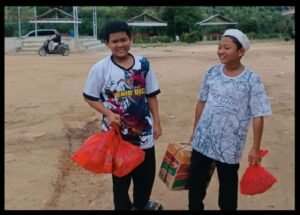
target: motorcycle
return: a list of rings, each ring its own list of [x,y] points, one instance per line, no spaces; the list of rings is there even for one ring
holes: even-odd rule
[[[38,52],[39,55],[42,56],[46,56],[48,54],[60,54],[64,56],[70,55],[69,54],[69,45],[64,43],[59,44],[61,45],[56,46],[54,50],[49,50],[49,45],[50,41],[51,40],[47,39],[40,48]]]

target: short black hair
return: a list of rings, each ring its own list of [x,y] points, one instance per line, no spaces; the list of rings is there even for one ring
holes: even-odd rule
[[[226,35],[222,37],[228,37],[232,39],[233,43],[235,43],[237,46],[238,51],[239,49],[243,48],[243,46],[237,38],[233,36],[229,35]]]
[[[114,21],[107,23],[104,27],[103,34],[104,32],[104,40],[107,42],[109,42],[109,38],[110,34],[120,32],[125,32],[128,36],[130,39],[131,35],[131,31],[127,23],[123,21]]]

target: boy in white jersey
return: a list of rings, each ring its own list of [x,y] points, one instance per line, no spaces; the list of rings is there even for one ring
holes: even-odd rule
[[[215,161],[219,180],[219,196],[218,203],[221,210],[237,210],[238,184],[238,174],[239,164],[245,144],[248,130],[251,119],[252,119],[254,136],[253,144],[248,155],[248,162],[255,165],[259,164],[261,159],[259,155],[261,141],[263,129],[264,116],[271,115],[271,108],[262,82],[258,75],[251,71],[241,63],[241,59],[249,48],[249,41],[246,35],[239,30],[235,29],[227,29],[220,40],[217,53],[221,63],[210,68],[206,71],[201,86],[196,107],[192,139],[192,152],[189,187],[189,210],[203,210],[204,206],[203,201],[206,194],[206,184],[209,179],[209,171],[211,163]]]
[[[130,29],[126,22],[118,21],[107,23],[104,29],[104,37],[106,45],[111,50],[112,55],[106,57],[95,64],[89,72],[83,94],[85,101],[94,109],[103,114],[102,123],[102,131],[105,132],[111,129],[112,123],[119,124],[122,138],[141,148],[145,151],[145,159],[142,164],[127,175],[123,177],[119,177],[112,175],[113,185],[113,194],[115,210],[145,209],[150,197],[155,176],[155,158],[154,141],[160,137],[162,133],[158,109],[158,102],[156,96],[161,92],[155,75],[146,57],[133,55],[129,53],[132,40]],[[131,201],[128,193],[131,181],[133,179],[133,204]]]

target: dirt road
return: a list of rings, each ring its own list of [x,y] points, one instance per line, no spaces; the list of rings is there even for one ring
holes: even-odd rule
[[[95,175],[84,170],[74,164],[70,159],[71,153],[78,149],[83,140],[90,135],[98,131],[98,115],[83,101],[82,92],[88,71],[96,61],[110,53],[106,50],[102,52],[79,54],[72,53],[67,57],[58,56],[16,55],[11,54],[5,55],[5,209],[25,210],[30,209],[49,210],[109,210],[113,209],[111,175]],[[262,149],[268,149],[269,153],[263,160],[263,164],[279,181],[265,193],[254,196],[239,195],[239,210],[259,209],[264,210],[289,210],[295,208],[295,151],[294,104],[295,98],[294,85],[295,71],[294,42],[255,42],[243,61],[249,68],[257,72],[264,82],[272,107],[273,115],[265,119],[265,126],[262,144]],[[191,133],[196,98],[204,71],[213,64],[218,63],[215,45],[196,44],[145,48],[137,47],[132,49],[132,53],[148,57],[158,78],[162,92],[158,97],[163,134],[156,144],[157,173],[169,141],[186,142]],[[167,210],[187,210],[187,191],[169,191],[157,176],[151,198],[160,201]],[[205,202],[207,210],[217,210],[218,187],[217,174],[215,173],[209,186]],[[252,129],[250,129],[245,152],[240,165],[240,178],[247,165],[247,154],[252,141]]]

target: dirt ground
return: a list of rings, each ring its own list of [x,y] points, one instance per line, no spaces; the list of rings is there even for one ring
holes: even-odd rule
[[[95,53],[72,53],[66,57],[55,55],[43,57],[32,54],[5,54],[5,210],[113,210],[111,174],[96,175],[82,169],[70,160],[70,155],[79,148],[85,138],[98,131],[98,119],[100,115],[94,111],[83,101],[82,93],[89,68],[100,59],[111,52],[107,50]],[[273,115],[266,118],[261,149],[268,149],[269,153],[263,160],[262,165],[276,177],[278,181],[272,188],[265,193],[253,196],[239,195],[238,210],[295,210],[295,204],[295,117],[295,91],[295,69],[294,42],[271,41],[267,42],[253,42],[251,49],[246,54],[243,63],[258,73],[264,82],[272,107]],[[193,122],[196,99],[203,73],[210,66],[219,62],[216,53],[216,44],[197,44],[195,45],[178,45],[158,47],[134,47],[130,52],[148,57],[158,78],[162,92],[158,97],[163,134],[156,144],[157,173],[151,199],[160,201],[166,210],[187,210],[187,191],[170,191],[157,176],[168,142],[186,142],[190,136]],[[218,186],[217,173],[215,173],[208,189],[205,204],[207,210],[219,210],[217,202],[218,194]],[[247,166],[247,155],[252,142],[252,128],[248,134],[247,144],[240,166],[240,179]]]

